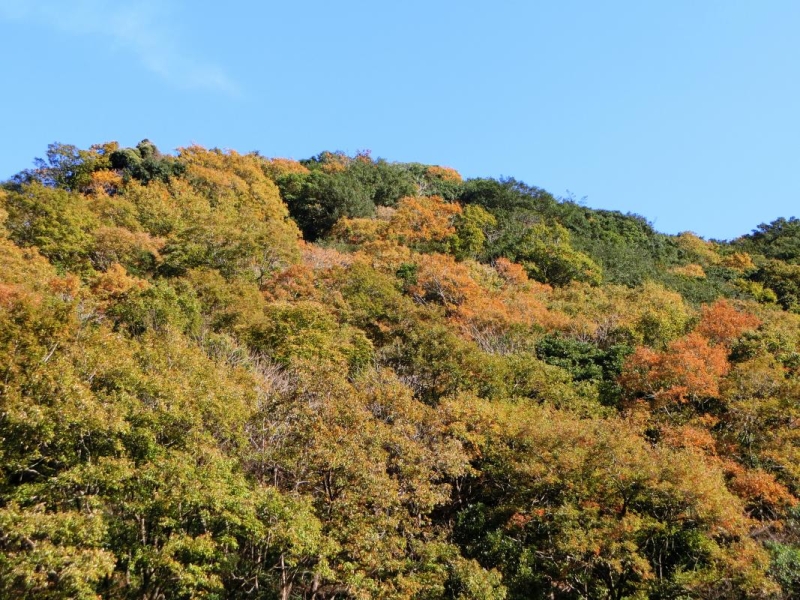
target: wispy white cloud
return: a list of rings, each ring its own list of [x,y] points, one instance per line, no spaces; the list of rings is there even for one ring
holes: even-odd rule
[[[167,3],[148,0],[129,0],[125,2],[105,0],[0,0],[0,18],[38,23],[59,31],[75,35],[105,37],[113,46],[134,56],[145,68],[178,87],[210,90],[233,96],[240,95],[240,88],[219,66],[206,61],[184,47],[179,41],[180,31],[174,25],[174,16],[167,9]]]

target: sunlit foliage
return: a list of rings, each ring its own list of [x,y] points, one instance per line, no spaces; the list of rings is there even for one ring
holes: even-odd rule
[[[85,149],[53,143],[43,158],[0,188],[0,597],[99,600],[235,599],[328,600],[340,599],[455,600],[792,599],[800,589],[800,273],[797,219],[780,219],[730,243],[660,234],[642,217],[592,209],[512,179],[464,179],[452,168],[327,151],[300,161],[191,146],[169,155],[145,139],[132,149],[110,142]]]

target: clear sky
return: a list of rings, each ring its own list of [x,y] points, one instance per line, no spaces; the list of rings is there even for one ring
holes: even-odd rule
[[[109,139],[131,146],[147,136],[163,150],[194,144],[303,159],[324,150],[372,150],[373,155],[396,161],[415,161],[452,166],[466,176],[512,176],[561,196],[571,195],[590,206],[639,213],[669,234],[689,229],[709,238],[732,238],[778,217],[800,214],[800,3],[795,0],[677,0],[419,1],[340,1],[79,0],[0,0],[0,180],[26,167],[54,141],[86,147]]]

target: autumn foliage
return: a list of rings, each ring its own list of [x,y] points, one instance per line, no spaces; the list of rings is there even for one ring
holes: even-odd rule
[[[722,299],[710,305],[702,306],[700,320],[695,331],[706,338],[712,343],[730,346],[743,332],[757,328],[761,322],[756,316],[736,309],[728,300]]]
[[[789,600],[800,593],[800,275],[800,228],[794,220],[779,220],[733,242],[707,242],[695,234],[661,235],[639,216],[595,210],[512,179],[464,179],[451,168],[327,151],[300,161],[189,146],[167,155],[146,139],[132,149],[108,142],[85,149],[53,143],[44,158],[0,187],[0,597],[95,600],[215,598],[541,600],[680,598]]]
[[[638,348],[627,361],[619,381],[627,391],[635,397],[644,397],[657,403],[672,402],[685,402],[706,397],[715,397],[719,395],[719,380],[728,372],[729,368],[724,348],[711,345],[706,338],[697,333],[692,333],[671,343],[664,351],[655,351],[645,347]]]

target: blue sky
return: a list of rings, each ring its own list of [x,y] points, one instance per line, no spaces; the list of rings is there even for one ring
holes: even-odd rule
[[[800,2],[778,0],[546,1],[509,1],[303,2],[174,0],[0,0],[0,50],[4,83],[0,97],[0,179],[27,167],[54,141],[82,146],[113,139],[130,146],[147,136],[165,151],[191,143],[302,159],[324,150],[372,150],[373,156],[453,166],[466,176],[512,176],[561,196],[571,195],[590,206],[643,214],[665,233],[691,230],[709,238],[732,238],[780,216],[800,215]]]

